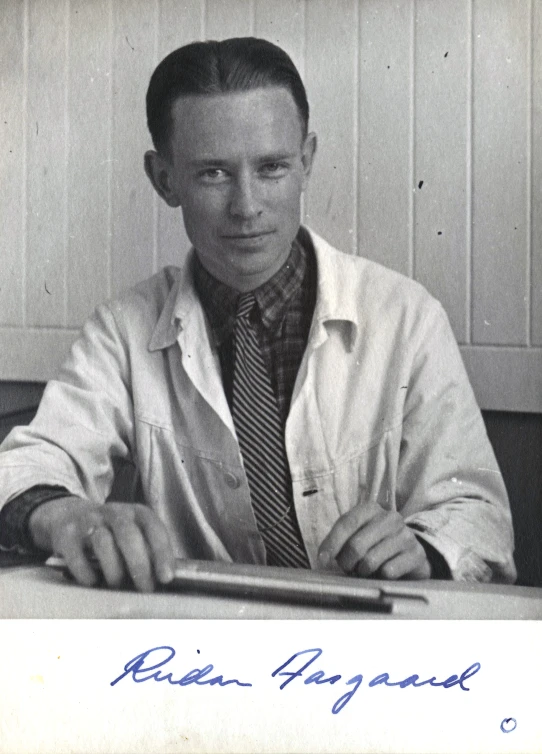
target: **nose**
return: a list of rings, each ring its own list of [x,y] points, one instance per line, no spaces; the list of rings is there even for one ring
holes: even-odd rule
[[[262,211],[258,197],[258,191],[253,178],[244,174],[236,179],[232,186],[229,209],[231,216],[243,220],[250,220],[260,215]]]

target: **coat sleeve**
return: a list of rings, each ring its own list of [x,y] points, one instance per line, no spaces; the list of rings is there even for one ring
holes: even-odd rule
[[[513,582],[516,577],[513,555],[513,535],[511,515],[506,489],[495,457],[455,339],[444,310],[435,302],[424,322],[412,364],[405,405],[397,481],[398,506],[410,527],[442,555],[455,580]]]
[[[82,336],[74,343],[69,356],[56,379],[48,383],[35,419],[29,426],[14,428],[0,448],[0,508],[26,490],[37,485],[55,485],[66,488],[71,494],[100,503],[105,501],[112,485],[114,473],[113,464],[115,459],[129,459],[133,445],[133,409],[131,400],[129,361],[124,342],[112,313],[107,305],[101,305],[83,328]]]

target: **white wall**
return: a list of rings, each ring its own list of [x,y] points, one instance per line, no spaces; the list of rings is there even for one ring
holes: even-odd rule
[[[44,380],[52,375],[80,325],[98,301],[143,278],[166,263],[180,263],[188,246],[179,214],[159,202],[142,171],[142,155],[151,144],[145,126],[144,96],[153,67],[167,52],[193,39],[255,34],[279,43],[292,55],[306,81],[320,147],[315,173],[305,204],[307,223],[343,249],[373,258],[418,279],[442,301],[450,317],[482,407],[542,412],[542,0],[75,0],[2,0],[0,11],[0,220],[0,379]]]

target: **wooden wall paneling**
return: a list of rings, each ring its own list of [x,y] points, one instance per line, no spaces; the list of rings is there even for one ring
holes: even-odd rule
[[[178,0],[159,0],[158,54],[157,63],[172,51],[185,44],[202,38],[203,30],[203,0],[192,0],[179,6]],[[157,197],[157,266],[158,270],[167,265],[181,265],[190,246],[184,227],[182,212],[179,208],[172,209]],[[149,148],[151,148],[150,135],[149,137]]]
[[[305,0],[275,0],[271,3],[267,0],[255,0],[255,25],[254,32],[256,36],[266,39],[280,46],[287,52],[302,75],[304,70],[305,26]]]
[[[542,0],[471,0],[450,2],[427,0],[290,0],[129,0],[3,0],[0,93],[3,105],[0,160],[2,231],[0,283],[0,379],[42,381],[54,375],[87,312],[104,297],[148,276],[156,267],[180,261],[188,245],[179,213],[161,205],[143,171],[143,154],[151,145],[145,119],[145,93],[152,70],[165,53],[191,39],[256,34],[276,41],[292,54],[306,81],[320,147],[306,204],[309,223],[341,248],[360,253],[420,279],[445,305],[455,330],[480,404],[489,409],[542,412]],[[473,211],[471,267],[469,261],[469,211]],[[469,204],[469,167],[475,191]],[[443,235],[432,238],[443,217]],[[469,20],[472,24],[472,46],[467,45]]]
[[[250,36],[253,32],[254,10],[254,0],[204,0],[205,4],[204,17],[204,39],[223,39],[231,37]]]
[[[111,101],[111,12],[110,0],[71,0],[70,13],[70,58],[68,88],[69,133],[68,140],[68,229],[67,244],[68,324],[78,326],[87,318],[98,302],[109,296],[109,225],[111,156],[110,151]]]
[[[473,157],[473,343],[485,344],[518,345],[527,343],[527,300],[528,246],[527,241],[528,137],[529,0],[510,2],[506,0],[474,0],[473,30],[474,34]]]
[[[194,41],[202,39],[203,34],[204,0],[190,0],[179,5],[178,0],[159,0],[158,61],[177,48]]]
[[[52,378],[57,374],[59,367],[66,357],[70,347],[77,334],[77,330],[58,328],[0,328],[0,354],[9,354],[11,358],[0,358],[0,381],[7,380],[22,380],[34,382],[44,382]]]
[[[51,0],[45,3],[35,0],[29,0],[28,83],[26,129],[27,157],[27,260],[26,292],[27,324],[35,326],[61,326],[65,325],[66,309],[66,96],[67,72],[67,0]]]
[[[416,0],[416,28],[414,138],[414,275],[443,305],[448,314],[457,339],[461,342],[468,342],[469,332],[467,297],[467,265],[470,261],[467,227],[470,189],[467,184],[469,174],[467,160],[470,155],[468,148],[470,104],[469,78],[470,42],[470,0],[459,0],[454,3],[435,5],[434,0]]]
[[[112,132],[112,183],[111,291],[113,295],[152,274],[154,268],[155,248],[155,213],[154,192],[144,172],[143,163],[144,152],[150,147],[150,141],[146,126],[145,98],[147,86],[155,64],[156,54],[157,9],[156,1],[132,0],[127,3],[113,1],[113,109]]]
[[[357,61],[358,3],[352,0],[343,0],[330,4],[324,0],[311,0],[306,6],[305,84],[312,113],[311,126],[319,136],[320,148],[317,153],[311,182],[305,196],[305,211],[307,224],[345,252],[356,252],[356,136],[357,124],[355,106],[357,99]]]
[[[486,346],[462,346],[461,352],[478,402],[482,409],[518,412],[531,412],[542,413],[542,349],[537,348]]]
[[[359,112],[359,193],[358,200],[359,228],[358,241],[359,253],[405,274],[412,273],[412,206],[413,202],[412,145],[413,21],[413,0],[399,0],[393,3],[379,0],[369,0],[360,3],[360,41]]]
[[[23,3],[8,3],[1,8],[3,43],[0,47],[0,98],[1,105],[0,134],[0,179],[2,206],[2,221],[0,277],[0,324],[14,326],[23,324],[24,249],[22,230],[23,226],[24,196],[23,188],[25,159],[24,118],[25,83],[24,79],[25,67],[25,11]]]
[[[532,48],[532,70],[531,93],[532,101],[531,116],[532,120],[531,141],[531,158],[532,162],[531,187],[531,206],[532,210],[531,219],[532,224],[531,229],[532,278],[531,291],[532,302],[531,323],[532,343],[542,347],[542,2],[538,0],[533,0],[533,16],[531,40]]]

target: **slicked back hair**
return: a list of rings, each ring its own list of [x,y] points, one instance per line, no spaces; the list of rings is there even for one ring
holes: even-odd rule
[[[175,50],[160,62],[151,77],[146,98],[147,122],[155,149],[164,156],[168,156],[172,124],[171,112],[173,103],[182,95],[213,95],[231,92],[242,92],[264,87],[284,87],[291,93],[298,110],[304,138],[308,132],[309,109],[305,88],[298,72],[290,57],[279,47],[266,40],[250,37],[244,37],[216,41],[194,42]]]

